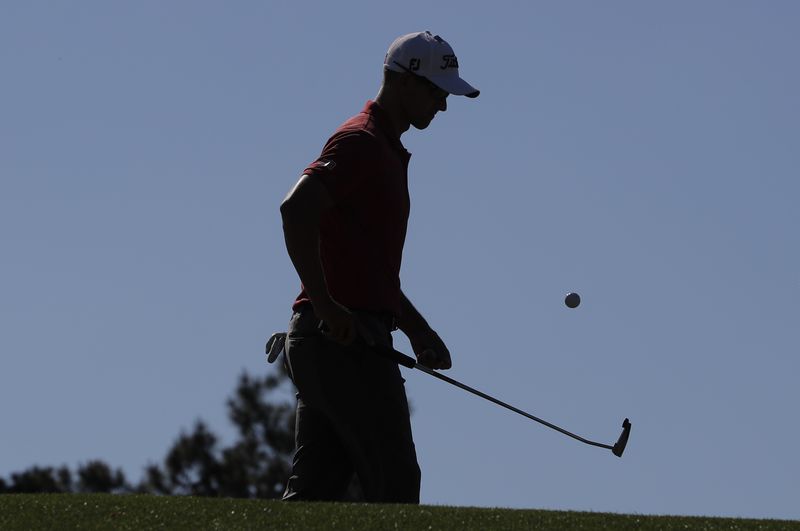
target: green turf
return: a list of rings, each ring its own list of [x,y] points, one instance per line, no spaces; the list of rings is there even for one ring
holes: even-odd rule
[[[86,495],[57,494],[53,495],[0,495],[0,530],[61,529],[176,529],[209,530],[215,529],[378,530],[402,529],[415,530],[460,530],[601,529],[618,530],[631,529],[774,530],[800,529],[800,521],[754,520],[686,517],[665,517],[595,513],[419,506],[312,503],[289,503],[274,501],[132,495]]]

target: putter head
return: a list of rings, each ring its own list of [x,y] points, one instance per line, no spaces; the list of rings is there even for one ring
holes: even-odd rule
[[[284,349],[286,337],[287,333],[274,333],[267,342],[266,346],[267,362],[271,364],[273,363]]]
[[[622,424],[623,431],[618,440],[614,445],[612,449],[612,453],[617,457],[621,457],[624,451],[627,444],[631,428],[631,424],[627,417]]]

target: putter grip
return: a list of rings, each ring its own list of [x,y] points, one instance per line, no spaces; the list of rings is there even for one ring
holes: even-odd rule
[[[373,349],[381,355],[390,359],[405,367],[412,369],[416,367],[416,361],[415,359],[388,346],[375,346]]]

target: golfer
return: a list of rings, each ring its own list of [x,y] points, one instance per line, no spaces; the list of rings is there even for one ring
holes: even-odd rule
[[[460,78],[458,59],[447,41],[426,31],[398,37],[385,55],[383,83],[376,98],[337,129],[325,145],[319,158],[309,165],[280,206],[287,250],[301,281],[301,292],[294,302],[286,344],[286,363],[297,390],[296,449],[283,500],[343,500],[354,475],[361,487],[364,502],[419,503],[420,473],[413,441],[404,382],[396,363],[374,353],[369,346],[392,345],[391,331],[398,329],[407,335],[418,362],[436,370],[451,368],[449,349],[402,292],[399,275],[409,213],[408,168],[410,156],[399,139],[410,126],[425,130],[438,112],[446,111],[449,94],[477,97],[480,92]]]

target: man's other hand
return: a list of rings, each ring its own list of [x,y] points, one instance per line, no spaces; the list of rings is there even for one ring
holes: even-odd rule
[[[447,347],[435,331],[429,329],[428,331],[415,338],[410,340],[412,348],[417,357],[418,363],[432,369],[449,369],[452,365],[450,353]]]

